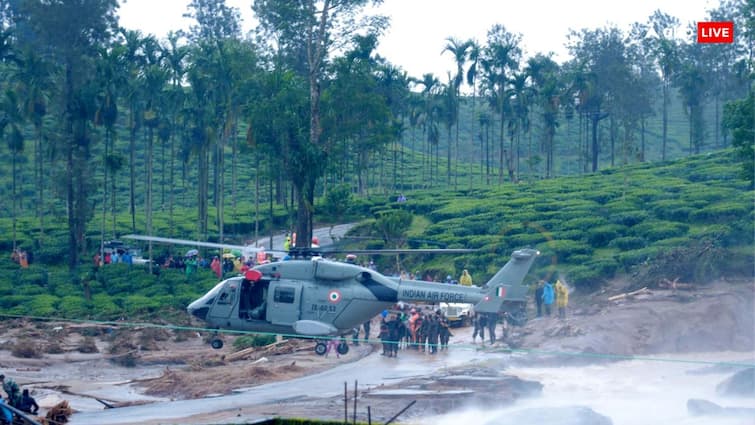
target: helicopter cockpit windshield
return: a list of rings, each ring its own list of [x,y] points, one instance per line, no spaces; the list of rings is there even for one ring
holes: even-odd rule
[[[188,312],[201,320],[205,320],[208,312],[218,295],[221,291],[225,284],[225,281],[219,283],[209,291],[201,297],[190,304],[187,308]]]

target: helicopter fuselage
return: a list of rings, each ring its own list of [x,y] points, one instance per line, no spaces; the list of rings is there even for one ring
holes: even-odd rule
[[[478,304],[490,297],[489,290],[481,288],[387,277],[373,270],[353,264],[333,261],[318,259],[284,261],[261,265],[253,268],[256,272],[254,282],[242,276],[225,279],[202,297],[189,305],[188,311],[214,328],[294,335],[313,336],[344,335],[399,301],[434,303],[446,302]],[[510,286],[507,301],[521,302],[521,289],[510,285],[503,285],[504,289]]]

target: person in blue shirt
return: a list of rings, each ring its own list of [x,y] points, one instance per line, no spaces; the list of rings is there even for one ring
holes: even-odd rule
[[[555,300],[555,292],[552,284],[546,281],[543,286],[543,303],[545,310],[545,315],[550,317],[551,313],[551,307]]]

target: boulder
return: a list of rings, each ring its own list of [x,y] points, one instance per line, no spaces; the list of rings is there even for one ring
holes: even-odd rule
[[[732,396],[755,397],[755,368],[747,368],[736,373],[719,384],[716,388],[717,393],[721,395]]]
[[[724,417],[736,417],[751,418],[755,417],[755,408],[743,407],[724,407],[709,401],[701,399],[689,399],[687,403],[687,408],[690,415],[695,416]]]
[[[531,408],[502,412],[495,417],[488,420],[483,423],[485,425],[517,425],[526,424],[549,425],[613,425],[612,419],[597,413],[589,407],[579,406],[567,406],[565,407]]]

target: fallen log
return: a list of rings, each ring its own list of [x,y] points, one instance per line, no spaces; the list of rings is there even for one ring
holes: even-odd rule
[[[266,354],[278,347],[289,341],[290,340],[282,340],[260,347],[250,347],[230,354],[225,357],[225,361],[234,361],[243,359],[252,354]]]
[[[652,293],[647,287],[643,287],[643,288],[631,292],[615,295],[608,298],[608,301],[616,301],[624,299],[630,297],[642,294],[648,294]]]

